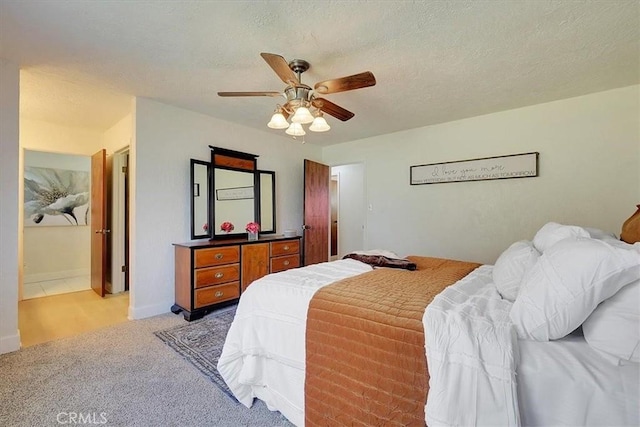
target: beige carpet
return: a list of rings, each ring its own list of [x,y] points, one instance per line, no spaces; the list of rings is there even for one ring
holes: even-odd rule
[[[235,398],[217,369],[217,365],[229,329],[235,315],[236,305],[220,309],[200,320],[189,322],[185,322],[181,325],[153,333],[162,341],[188,361],[227,395],[232,399],[237,402]]]
[[[270,411],[258,400],[250,410],[235,402],[224,394],[202,373],[154,335],[157,331],[184,324],[183,318],[169,313],[149,319],[128,322],[78,336],[36,345],[17,352],[0,356],[0,426],[58,426],[62,424],[94,424],[113,426],[292,426],[280,413]]]

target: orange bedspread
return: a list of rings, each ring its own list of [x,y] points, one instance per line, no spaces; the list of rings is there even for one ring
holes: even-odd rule
[[[428,375],[424,345],[422,318],[425,308],[438,293],[477,268],[480,264],[443,259],[412,256],[408,258],[417,264],[417,271],[382,268],[332,284],[321,289],[315,294],[309,306],[306,337],[305,426],[425,426],[424,408],[428,389]]]

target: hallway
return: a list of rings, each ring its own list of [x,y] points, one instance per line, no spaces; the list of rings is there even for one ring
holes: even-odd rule
[[[109,294],[102,298],[97,295],[92,289],[87,291],[74,292],[23,300],[18,303],[18,323],[22,348],[57,339],[76,335],[85,332],[127,321],[129,301],[129,292],[124,292],[113,295]]]

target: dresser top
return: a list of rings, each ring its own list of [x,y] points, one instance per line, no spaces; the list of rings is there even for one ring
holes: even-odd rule
[[[227,239],[213,240],[208,240],[204,239],[191,241],[182,243],[173,243],[174,246],[177,246],[191,248],[197,248],[216,247],[243,244],[253,244],[285,240],[294,240],[301,239],[301,236],[286,237],[283,235],[270,235],[268,236],[261,236],[256,240],[249,241],[247,238]]]

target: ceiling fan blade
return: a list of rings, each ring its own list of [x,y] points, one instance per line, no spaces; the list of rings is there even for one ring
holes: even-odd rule
[[[376,85],[376,81],[374,76],[370,71],[365,72],[350,76],[334,79],[322,81],[315,84],[314,89],[317,92],[323,94],[328,94],[352,90]]]
[[[281,56],[276,54],[268,53],[260,53],[262,57],[281,79],[286,84],[294,86],[299,83],[296,75],[293,71],[289,66],[286,60]]]
[[[315,107],[328,114],[342,121],[346,121],[352,118],[355,114],[323,98],[316,98],[311,102]]]
[[[218,92],[218,95],[222,97],[233,97],[254,96],[268,96],[273,97],[282,96],[282,93],[278,92],[268,91],[262,92]]]

